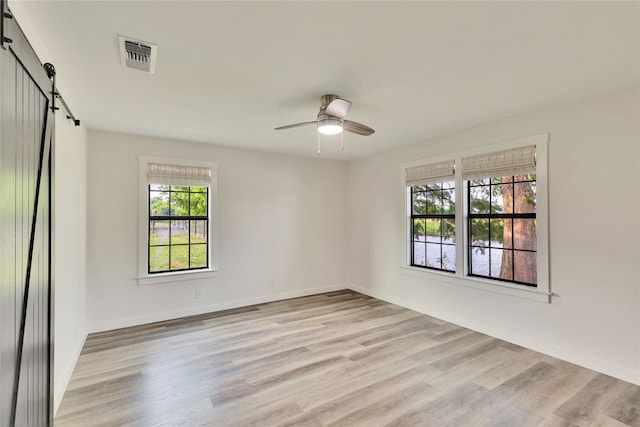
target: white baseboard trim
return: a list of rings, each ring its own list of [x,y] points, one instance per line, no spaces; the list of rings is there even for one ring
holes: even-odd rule
[[[64,367],[62,367],[62,373],[58,375],[58,367],[56,367],[54,384],[54,417],[58,410],[68,386],[70,380],[83,348],[88,334],[85,333],[80,340],[77,341],[71,357],[66,362]]]
[[[343,284],[277,293],[250,298],[225,302],[209,305],[191,307],[174,311],[153,313],[147,315],[99,323],[94,325],[90,325],[90,333],[100,332],[174,319],[195,315],[215,312],[230,309],[248,306],[281,300],[306,296],[322,293],[346,289],[344,284]]]
[[[391,295],[350,283],[346,287],[360,293],[385,301],[467,328],[544,354],[611,376],[640,386],[640,372],[622,367],[597,359],[592,358],[563,349],[549,346],[545,344],[529,340],[524,337],[501,330],[473,323],[468,319],[452,316],[448,313],[436,312],[426,312],[416,302],[409,299]]]

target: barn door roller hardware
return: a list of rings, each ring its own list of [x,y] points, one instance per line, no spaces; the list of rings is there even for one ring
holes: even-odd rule
[[[49,78],[52,79],[53,83],[52,96],[53,94],[52,111],[54,113],[60,108],[56,106],[56,100],[60,100],[60,104],[63,108],[66,114],[67,119],[71,120],[75,126],[80,126],[80,120],[75,118],[73,114],[62,96],[57,90],[55,83],[56,74],[55,67],[50,63],[45,63],[44,68]]]

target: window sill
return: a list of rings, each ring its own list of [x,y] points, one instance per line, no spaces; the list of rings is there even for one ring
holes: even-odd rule
[[[408,274],[441,281],[453,284],[495,293],[523,298],[538,302],[547,303],[551,303],[551,293],[535,288],[529,288],[523,285],[512,284],[474,277],[463,277],[454,273],[449,273],[422,269],[422,268],[403,265],[402,269]]]
[[[162,273],[154,275],[149,275],[138,277],[138,285],[148,285],[164,283],[176,282],[214,277],[218,276],[218,269],[204,269],[206,270],[173,272],[167,273]]]

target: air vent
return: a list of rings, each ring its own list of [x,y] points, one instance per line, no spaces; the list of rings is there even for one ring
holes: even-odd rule
[[[119,36],[119,42],[122,65],[131,68],[151,73],[155,73],[155,69],[157,50],[157,46],[149,43],[121,36]]]

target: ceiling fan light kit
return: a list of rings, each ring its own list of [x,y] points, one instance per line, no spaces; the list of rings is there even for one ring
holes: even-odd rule
[[[339,119],[327,116],[327,117],[318,119],[318,127],[317,125],[318,132],[327,135],[332,135],[340,133],[343,131],[343,120]]]
[[[319,134],[332,135],[339,134],[345,131],[365,136],[372,135],[375,131],[371,128],[362,124],[344,119],[351,107],[351,102],[336,95],[329,94],[321,96],[321,105],[315,121],[304,122],[275,128],[275,130],[280,130],[315,124]]]

